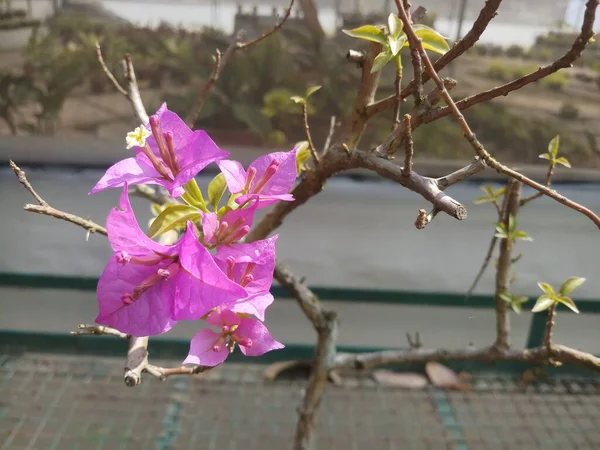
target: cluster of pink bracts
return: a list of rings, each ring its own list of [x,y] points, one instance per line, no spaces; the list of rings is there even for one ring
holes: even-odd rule
[[[263,322],[266,308],[274,301],[270,291],[275,263],[275,244],[277,236],[250,243],[238,243],[249,231],[256,211],[279,201],[292,201],[293,197],[289,193],[297,177],[296,151],[271,153],[260,157],[245,170],[239,162],[224,159],[229,154],[219,149],[205,131],[191,131],[180,118],[163,104],[147,125],[139,128],[127,135],[128,148],[134,148],[135,156],[121,161],[112,166],[92,190],[91,194],[113,187],[123,187],[118,207],[110,211],[107,221],[108,237],[114,253],[99,280],[97,291],[99,313],[96,322],[135,336],[151,336],[167,332],[180,320],[202,320],[219,329],[204,328],[192,338],[189,354],[183,363],[212,366],[222,363],[237,344],[245,355],[256,356],[284,346],[272,338]],[[139,228],[128,197],[128,185],[143,184],[156,184],[164,186],[174,198],[185,196],[189,185],[200,171],[214,161],[220,168],[232,197],[231,207],[220,213],[198,210],[202,217],[200,230],[189,220],[180,240],[172,245],[163,245],[150,238]]]

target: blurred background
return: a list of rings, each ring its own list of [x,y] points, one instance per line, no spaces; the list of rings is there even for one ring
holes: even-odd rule
[[[98,65],[94,45],[99,41],[107,65],[121,81],[120,58],[131,54],[146,109],[153,113],[165,100],[169,108],[185,117],[213,68],[215,49],[226,50],[234,34],[243,29],[250,40],[278,22],[289,2],[282,0],[233,1],[0,0],[0,350],[14,347],[16,342],[81,351],[90,340],[67,337],[67,331],[96,318],[95,283],[111,253],[106,239],[57,220],[24,212],[21,206],[34,200],[19,184],[6,163],[10,158],[23,168],[34,187],[53,206],[102,223],[120,193],[115,189],[91,197],[86,194],[111,164],[125,157],[124,135],[138,125],[127,99],[116,91]],[[348,349],[404,347],[404,333],[418,331],[426,347],[459,348],[488,345],[495,337],[493,263],[470,299],[464,297],[481,265],[494,230],[497,214],[491,205],[473,205],[483,185],[502,187],[505,180],[488,170],[450,189],[448,193],[468,208],[468,219],[461,222],[440,213],[423,231],[413,226],[419,208],[430,209],[422,197],[364,171],[336,175],[323,192],[289,216],[279,230],[278,257],[313,287],[324,303],[341,314],[340,344]],[[195,124],[245,165],[263,153],[288,150],[305,138],[300,108],[289,99],[315,84],[324,87],[311,98],[309,122],[315,142],[322,147],[333,115],[340,121],[351,112],[360,72],[344,58],[348,49],[362,46],[340,31],[368,23],[384,23],[395,4],[390,0],[299,0],[282,31],[230,60]],[[555,187],[567,197],[600,212],[600,47],[594,42],[570,70],[562,70],[505,97],[469,109],[464,116],[493,156],[540,182],[546,177],[546,161],[538,158],[553,137],[560,134],[560,154],[566,156],[574,168],[557,168]],[[557,342],[600,354],[598,261],[600,234],[590,219],[543,197],[522,211],[519,224],[534,240],[516,246],[523,256],[515,266],[514,293],[531,297],[522,314],[511,316],[514,347],[538,345],[544,323],[528,312],[539,293],[538,280],[558,285],[571,275],[588,278],[576,294],[582,315],[561,314],[555,333]],[[452,93],[455,100],[506,83],[557,59],[569,49],[583,20],[584,0],[505,0],[482,38],[468,53],[440,73],[459,80]],[[19,362],[17,366],[1,365],[9,359],[0,352],[0,391],[32,392],[36,402],[58,405],[41,391],[48,390],[75,395],[69,388],[74,367],[84,368],[83,376],[96,372],[120,387],[118,363],[93,360]],[[438,178],[469,163],[474,152],[450,116],[415,130],[415,171]],[[275,286],[277,300],[266,317],[273,336],[301,354],[310,358],[315,333],[294,302]],[[424,21],[453,41],[466,34],[484,4],[484,0],[413,0],[413,5],[428,8]],[[39,434],[24,434],[22,447],[16,429],[27,429],[26,415],[0,426],[0,448],[70,448],[60,437],[60,423],[44,442],[52,407],[35,424]],[[103,445],[73,448],[147,448],[154,440],[109,444],[116,423],[115,402],[92,422]],[[161,393],[170,398],[155,448],[173,448],[167,424],[177,422],[179,381]],[[378,145],[390,132],[391,111],[372,119],[360,146],[365,149]],[[156,341],[180,343],[175,359],[181,358],[196,324],[183,324]],[[326,401],[332,436],[339,438],[349,403]],[[295,415],[291,408],[299,399],[283,392],[268,399],[279,403],[270,410],[274,421]],[[386,434],[395,429],[394,412],[374,403],[370,414],[356,416],[374,430],[370,417],[388,417]],[[135,198],[132,202],[141,225],[152,218],[148,201]],[[378,98],[393,94],[394,72],[385,68]],[[202,190],[217,172],[212,165],[197,177]],[[432,409],[414,423],[418,429],[440,412]],[[144,409],[143,390],[139,397],[120,397]],[[410,413],[401,420],[406,433],[414,431]],[[429,399],[397,398],[416,407]],[[564,442],[555,448],[593,448]],[[402,114],[413,109],[411,97],[402,106]],[[218,392],[214,402],[229,401],[226,393]],[[0,421],[8,414],[0,396]],[[248,395],[259,405],[262,390]],[[553,448],[548,441],[545,447],[509,446],[503,448]],[[126,433],[135,434],[135,415]],[[47,373],[42,389],[36,378]],[[206,448],[236,448],[218,443]],[[403,65],[411,72],[408,51]],[[371,448],[406,448],[383,444]],[[291,406],[280,416],[278,406]],[[243,403],[236,390],[233,401]],[[250,445],[242,436],[238,445]],[[222,420],[239,420],[235,414]]]

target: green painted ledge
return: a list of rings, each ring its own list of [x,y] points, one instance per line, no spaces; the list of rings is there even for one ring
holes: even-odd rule
[[[473,295],[466,301],[464,294],[429,292],[417,292],[376,289],[325,287],[311,286],[312,291],[322,300],[331,301],[411,305],[433,307],[437,306],[471,308],[493,308],[495,303],[494,295]],[[39,274],[28,274],[0,272],[0,286],[40,289],[58,289],[88,291],[96,291],[97,278],[91,277],[66,276]],[[578,307],[582,313],[600,313],[600,300],[575,299]],[[286,289],[278,285],[274,285],[271,290],[272,294],[277,298],[283,299],[290,298]],[[564,308],[560,304],[558,308]]]

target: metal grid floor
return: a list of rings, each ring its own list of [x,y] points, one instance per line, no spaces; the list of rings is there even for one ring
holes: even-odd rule
[[[126,388],[122,381],[122,359],[25,354],[21,356],[0,356],[0,450],[66,450],[209,449],[222,450],[285,449],[290,448],[304,383],[297,380],[264,383],[260,381],[263,367],[249,364],[227,364],[205,376],[173,378],[164,383],[147,376],[138,388]],[[317,432],[317,448],[321,450],[348,449],[469,449],[600,449],[600,389],[595,381],[561,380],[520,390],[512,380],[475,379],[473,391],[453,392],[436,389],[410,390],[377,386],[372,380],[364,379],[351,387],[329,387],[323,399]]]

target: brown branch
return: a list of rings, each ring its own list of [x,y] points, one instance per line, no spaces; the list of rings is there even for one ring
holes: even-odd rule
[[[452,350],[444,349],[429,349],[389,350],[367,353],[337,353],[335,363],[335,369],[353,368],[358,370],[376,366],[392,364],[423,364],[433,361],[480,361],[487,362],[516,361],[532,363],[543,363],[553,360],[567,363],[575,363],[600,372],[600,358],[593,355],[560,345],[553,345],[549,351],[545,346],[532,349],[499,351],[494,347]]]
[[[498,239],[495,235],[496,232],[494,230],[494,234],[491,240],[485,257],[481,267],[478,273],[468,291],[465,297],[465,300],[468,300],[471,296],[473,292],[478,284],[490,263],[493,253],[495,247]]]
[[[553,190],[534,181],[500,163],[489,154],[477,139],[464,118],[458,107],[446,89],[442,80],[436,72],[420,41],[416,40],[416,34],[408,22],[404,9],[400,6],[399,16],[403,23],[405,32],[408,37],[412,35],[411,40],[416,42],[427,71],[436,84],[448,106],[448,110],[454,115],[466,138],[480,158],[490,167],[494,169],[499,173],[504,174],[521,182],[541,192],[562,204],[587,216],[600,228],[600,218],[591,210],[569,199]],[[585,42],[578,47],[577,43],[587,36],[586,41],[593,35],[591,29],[598,1],[588,0],[582,33],[572,48],[579,49],[572,52],[578,57],[585,46]],[[566,54],[571,58],[571,51]]]
[[[328,152],[331,147],[331,145],[337,122],[336,121],[336,117],[331,115],[329,131],[324,144],[323,151],[323,155],[324,155]]]
[[[39,205],[25,204],[24,210],[50,216],[55,218],[73,223],[87,230],[92,233],[98,233],[103,235],[107,235],[106,229],[102,226],[92,221],[54,208],[47,203],[34,189],[27,179],[23,170],[20,169],[13,161],[9,161],[9,165],[21,183],[34,197],[38,201]]]
[[[310,320],[318,334],[318,338],[313,365],[306,389],[302,405],[299,411],[299,417],[294,444],[294,450],[312,449],[312,445],[314,425],[319,403],[335,360],[338,329],[338,320],[335,312],[323,310],[318,299],[310,289],[283,264],[277,263],[274,276],[281,285],[289,290],[306,316]]]
[[[135,114],[142,124],[149,124],[149,118],[143,103],[140,93],[132,61],[130,55],[125,55],[122,63],[125,76],[127,83],[127,97],[131,104]]]
[[[308,107],[307,100],[306,98],[302,105],[303,123],[304,125],[305,133],[308,143],[308,147],[314,161],[315,166],[319,166],[319,157],[316,151],[312,138],[308,121]]]
[[[99,325],[79,324],[77,331],[71,331],[70,334],[75,336],[92,335],[109,335],[117,337],[124,339],[129,339],[130,335],[121,332],[113,328],[107,326]]]
[[[405,159],[404,166],[402,172],[405,177],[409,177],[412,171],[413,161],[414,148],[413,147],[414,145],[412,137],[411,121],[411,117],[409,114],[405,114],[403,122],[404,122],[404,133],[405,155]]]
[[[415,34],[411,35],[407,35],[411,57],[411,63],[413,67],[413,80],[415,80],[414,99],[414,103],[416,107],[420,106],[424,101],[423,80],[422,78],[423,72],[422,58],[418,50],[417,43],[420,39]],[[400,0],[394,0],[399,11],[401,9],[405,12],[405,16],[408,24],[412,25],[412,21],[410,17],[409,10],[410,4],[406,2],[404,6]],[[401,92],[397,91],[395,101],[398,105],[401,101]]]
[[[425,111],[425,106],[430,107],[435,106],[442,98],[442,93],[436,86],[427,96],[426,101],[419,107],[414,109],[412,115],[411,125],[413,132],[423,121],[423,114]],[[404,123],[401,122],[397,125],[383,142],[374,149],[374,151],[381,155],[385,155],[399,144],[404,132]],[[448,91],[452,89],[457,85],[457,81],[451,78],[444,78],[444,85]]]
[[[485,5],[468,33],[451,48],[448,52],[437,59],[434,65],[435,70],[439,72],[451,62],[472,47],[478,40],[487,27],[489,23],[496,15],[502,0],[487,0]],[[370,117],[393,107],[396,100],[396,96],[392,95],[369,105],[366,109],[365,114]],[[416,80],[412,80],[401,92],[401,99],[406,98],[413,93],[417,85]],[[430,79],[429,73],[423,73],[421,79],[423,84]]]
[[[96,57],[103,71],[107,77],[111,82],[117,91],[127,97],[127,90],[122,87],[121,85],[107,66],[103,58],[103,57],[100,45],[97,41],[95,45],[96,47]]]
[[[133,195],[139,197],[144,198],[150,201],[159,205],[162,205],[166,203],[178,203],[178,201],[172,198],[165,189],[160,186],[156,185],[147,185],[141,184],[129,187],[128,191],[130,195]]]
[[[551,180],[554,173],[555,165],[551,163],[550,162],[546,176],[544,185],[548,188],[551,184]],[[528,203],[544,195],[541,191],[531,195],[521,200],[520,205],[522,207],[526,205]]]
[[[266,39],[281,29],[291,15],[292,10],[295,0],[291,0],[281,20],[270,30],[266,32],[257,38],[249,42],[245,43],[238,43],[235,50],[243,50],[257,44],[262,41]]]
[[[192,110],[188,115],[185,120],[189,127],[193,127],[201,111],[205,101],[217,82],[225,66],[234,52],[246,49],[266,39],[282,28],[291,15],[292,8],[295,0],[291,0],[289,5],[285,12],[283,18],[272,29],[255,39],[245,43],[241,42],[244,34],[243,31],[238,32],[227,49],[223,54],[217,49],[215,57],[215,64],[210,77],[203,87],[199,94]]]
[[[557,303],[554,301],[548,310],[548,314],[545,331],[543,342],[543,347],[550,349],[551,347],[553,328],[555,324],[556,313]]]
[[[598,4],[597,0],[588,0],[586,7],[583,24],[580,33],[569,50],[560,58],[554,62],[545,66],[541,67],[536,71],[526,75],[513,81],[466,98],[456,102],[456,106],[460,111],[465,110],[479,103],[485,102],[501,96],[505,96],[512,92],[541,79],[561,69],[572,67],[573,62],[577,60],[594,34],[593,30],[593,26],[595,19],[595,15]],[[450,114],[454,114],[454,108],[449,107],[445,107],[429,113],[424,121],[428,122],[433,121]]]
[[[513,240],[509,238],[500,239],[498,263],[497,267],[496,276],[495,301],[496,301],[496,336],[495,347],[501,350],[505,350],[509,348],[510,344],[509,337],[510,333],[509,310],[509,305],[500,295],[509,293],[510,281],[510,273],[512,257]],[[510,179],[507,184],[502,211],[502,217],[501,221],[509,231],[509,222],[511,217],[515,219],[518,215],[521,189],[521,183],[515,180]]]

